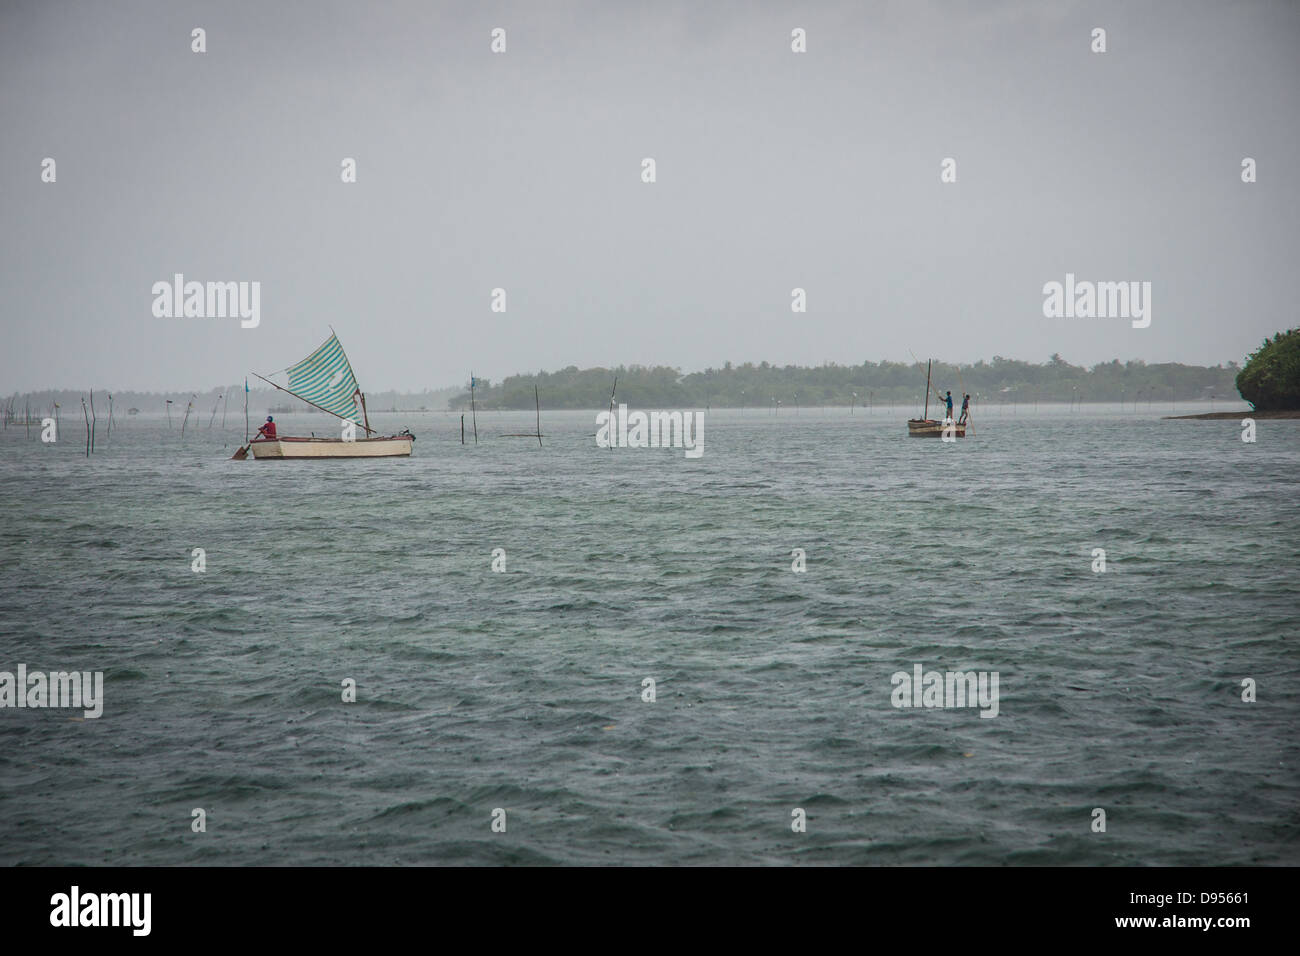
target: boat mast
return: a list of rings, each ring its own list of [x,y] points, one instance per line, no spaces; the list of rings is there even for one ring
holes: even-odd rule
[[[924,420],[928,420],[928,401],[931,385],[931,377],[930,370],[932,362],[932,359],[927,361],[927,385],[925,403],[925,411],[923,415]]]
[[[368,421],[368,413],[366,407],[365,397],[363,391],[362,393],[358,387],[357,393],[360,397],[363,411],[363,417],[365,422],[364,426],[368,434],[371,432]]]

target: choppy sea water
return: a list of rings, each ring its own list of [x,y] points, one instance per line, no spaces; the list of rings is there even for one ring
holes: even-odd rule
[[[532,429],[532,413],[479,415],[480,446],[460,446],[458,415],[377,415],[382,428],[409,426],[419,436],[409,461],[232,462],[244,425],[180,428],[156,417],[121,420],[87,461],[81,424],[65,417],[62,441],[50,447],[12,427],[0,434],[0,669],[104,671],[103,717],[62,710],[0,709],[0,864],[1299,864],[1300,421],[1259,421],[1257,443],[1243,444],[1238,421],[1159,421],[1159,411],[1127,408],[978,411],[975,436],[953,444],[905,437],[909,409],[708,412],[703,458],[687,460],[680,450],[597,449],[593,413],[543,413],[545,445],[501,434]],[[998,672],[1000,712],[892,707],[893,673],[924,669]],[[334,433],[322,416],[276,416],[283,433]],[[1094,807],[1106,810],[1106,833],[1092,833]],[[191,830],[193,808],[206,810],[206,833]],[[791,571],[793,549],[806,550],[806,573]],[[1093,572],[1093,548],[1106,549],[1106,573]],[[357,681],[357,702],[342,702],[344,679]],[[206,571],[192,571],[192,548],[206,550]],[[806,811],[806,833],[791,830],[793,809]],[[505,549],[506,571],[491,571],[494,548]],[[505,810],[506,832],[492,832],[493,809]],[[1241,701],[1249,677],[1259,699]]]

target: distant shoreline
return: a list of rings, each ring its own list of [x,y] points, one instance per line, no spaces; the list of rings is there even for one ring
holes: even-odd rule
[[[1248,410],[1235,412],[1216,412],[1177,416],[1162,416],[1166,420],[1216,420],[1239,419],[1247,417],[1257,419],[1300,419],[1300,409],[1291,409],[1287,410],[1257,411]]]

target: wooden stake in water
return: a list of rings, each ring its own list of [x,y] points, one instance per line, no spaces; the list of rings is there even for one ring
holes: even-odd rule
[[[83,414],[86,424],[86,446],[85,455],[88,459],[91,449],[91,430],[89,414],[86,406],[86,402],[83,396],[81,400],[83,407]]]
[[[540,429],[540,405],[537,386],[535,384],[535,397],[537,436],[540,449],[542,446],[542,437]]]
[[[93,452],[95,448],[95,436],[97,421],[93,401],[93,389],[90,393],[91,432],[91,441],[90,439],[91,451]]]
[[[217,400],[214,404],[213,412],[210,418],[209,427],[209,431],[211,428],[215,420],[215,415],[222,396],[219,393]]]
[[[473,372],[471,372],[471,402],[473,429],[476,446],[478,443],[478,439],[476,421],[476,411],[474,389],[476,384]]]
[[[192,399],[188,403],[183,421],[181,438],[184,439],[186,424],[190,413],[197,395],[192,395]]]
[[[113,398],[110,392],[108,395],[109,403],[109,417],[107,427],[106,440],[111,439],[111,429],[113,421]]]
[[[611,434],[613,434],[613,422],[615,402],[615,398],[617,383],[617,376],[615,376],[611,392],[609,408]],[[608,445],[611,449],[615,446],[612,440]]]

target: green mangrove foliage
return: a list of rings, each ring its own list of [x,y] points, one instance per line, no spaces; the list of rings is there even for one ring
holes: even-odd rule
[[[526,409],[534,407],[533,385],[538,385],[544,409],[598,409],[606,406],[616,374],[618,400],[637,408],[714,407],[877,406],[919,406],[925,395],[926,363],[865,362],[860,365],[774,366],[766,362],[724,366],[687,374],[670,367],[566,368],[558,371],[509,376],[495,385],[479,378],[473,396],[482,408]],[[931,375],[934,387],[958,396],[969,392],[979,404],[1085,401],[1163,403],[1208,399],[1235,400],[1236,363],[1208,367],[1115,360],[1088,368],[1069,364],[1057,353],[1044,365],[996,357],[991,361],[959,366],[936,361]],[[449,399],[450,408],[469,408],[469,388]]]
[[[1242,397],[1259,411],[1300,409],[1300,329],[1294,329],[1277,333],[1272,340],[1265,340],[1260,348],[1249,356],[1245,365],[1237,376],[1236,385]]]

